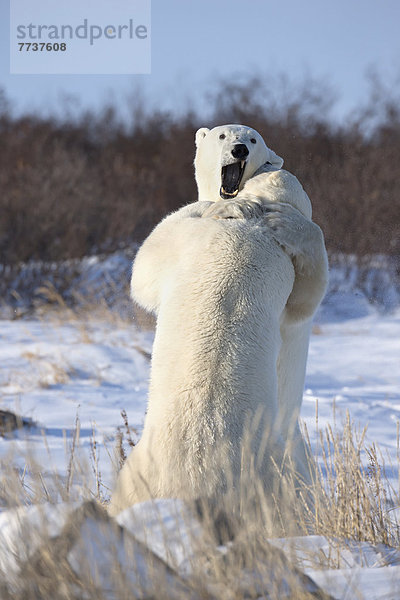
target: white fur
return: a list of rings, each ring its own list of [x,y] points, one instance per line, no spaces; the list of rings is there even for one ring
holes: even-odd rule
[[[292,454],[300,470],[300,465],[306,461],[298,420],[303,395],[305,372],[312,318],[325,292],[328,279],[328,264],[322,231],[311,219],[311,204],[307,195],[296,178],[285,170],[262,173],[249,180],[235,200],[228,203],[221,202],[210,206],[205,214],[212,216],[212,209],[224,208],[224,218],[233,218],[228,214],[231,210],[237,214],[236,218],[250,218],[255,215],[261,218],[270,228],[269,233],[279,244],[291,258],[295,271],[295,278],[292,289],[281,318],[281,344],[277,366],[278,380],[278,397],[280,429],[282,437],[292,445]],[[241,204],[245,207],[242,216],[237,211]],[[213,218],[222,218],[215,214]]]
[[[197,150],[195,162],[200,201],[183,208],[164,219],[144,242],[134,262],[131,285],[134,300],[158,316],[153,352],[148,408],[142,437],[120,472],[109,510],[112,515],[132,504],[152,497],[173,496],[192,497],[220,493],[227,483],[221,471],[220,441],[225,443],[225,465],[236,483],[240,476],[243,432],[248,421],[259,417],[259,426],[255,428],[251,449],[256,454],[262,447],[265,454],[258,467],[267,489],[272,481],[271,458],[280,464],[287,440],[294,441],[293,457],[300,472],[306,476],[304,448],[298,424],[311,318],[320,301],[326,285],[326,255],[321,231],[310,219],[310,203],[300,184],[287,172],[270,170],[282,165],[282,160],[269,150],[257,132],[243,126],[224,126],[225,139],[219,148],[219,131],[202,129],[196,135]],[[246,184],[235,200],[218,202],[221,163],[239,134],[241,144],[257,134],[257,144],[248,145],[250,152],[242,184]],[[266,429],[269,433],[267,448],[263,446]],[[250,179],[260,167],[268,170]],[[267,161],[275,164],[264,166]]]
[[[208,130],[203,129],[196,133],[197,150],[195,164],[200,200],[215,199],[202,216],[218,219],[248,219],[261,216],[264,222],[270,225],[270,233],[291,258],[295,269],[295,281],[281,320],[281,336],[282,340],[277,367],[278,373],[280,428],[283,438],[292,443],[292,454],[297,457],[298,467],[306,461],[298,420],[303,395],[305,372],[312,318],[324,295],[328,280],[328,263],[322,231],[311,219],[312,209],[310,200],[296,177],[281,168],[284,161],[270,150],[257,132],[249,127],[227,125]],[[231,146],[238,141],[246,144],[249,154],[240,192],[234,200],[222,201],[219,195],[220,182],[213,179],[213,188],[207,190],[203,198],[200,193],[203,171],[199,155],[208,157],[219,154],[220,133],[225,133],[224,142],[230,139]],[[257,144],[250,143],[251,138],[257,139]],[[224,147],[225,156],[230,148]],[[229,137],[228,130],[233,131]],[[239,130],[239,140],[236,135]]]

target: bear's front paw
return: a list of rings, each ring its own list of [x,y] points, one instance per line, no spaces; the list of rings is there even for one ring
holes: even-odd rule
[[[244,201],[232,200],[222,201],[222,200],[214,203],[204,211],[202,216],[205,217],[217,219],[247,219],[259,216],[262,212],[262,209],[258,203],[250,201]]]
[[[295,208],[285,203],[270,203],[265,206],[266,211],[263,220],[270,230],[273,238],[281,245],[290,256],[295,257],[301,256],[305,259],[315,254],[316,248],[323,244],[323,238],[319,227]]]

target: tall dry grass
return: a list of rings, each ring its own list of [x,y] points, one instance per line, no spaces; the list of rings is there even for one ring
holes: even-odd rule
[[[357,431],[348,416],[343,425],[320,432],[319,462],[311,485],[301,484],[294,473],[287,471],[279,484],[285,495],[265,495],[255,479],[250,483],[246,472],[239,492],[240,498],[230,492],[216,502],[203,501],[183,512],[177,521],[188,519],[188,529],[193,528],[193,519],[200,520],[203,532],[199,538],[198,526],[193,529],[190,545],[196,552],[188,557],[186,575],[178,572],[144,545],[126,534],[121,556],[121,528],[105,513],[99,490],[103,488],[95,455],[97,445],[93,445],[84,467],[78,450],[79,425],[68,455],[68,477],[55,479],[55,485],[50,486],[39,465],[29,464],[24,471],[13,469],[10,461],[2,465],[0,487],[1,506],[14,507],[39,504],[43,507],[43,529],[41,544],[21,562],[19,575],[10,582],[7,573],[0,573],[0,594],[5,600],[103,598],[121,600],[136,598],[218,599],[223,600],[264,597],[274,600],[285,598],[299,599],[328,598],[301,570],[301,563],[294,553],[284,553],[274,545],[273,538],[314,534],[325,535],[331,545],[331,552],[322,556],[317,546],[309,550],[308,562],[321,569],[338,569],[340,552],[349,540],[366,541],[400,549],[400,530],[397,516],[400,506],[400,493],[387,478],[384,461],[376,445],[367,447],[363,432]],[[79,509],[71,509],[71,515],[58,535],[52,538],[47,536],[46,503],[62,500],[68,503],[78,498],[87,500]],[[92,470],[92,490],[87,487],[84,473],[88,468]],[[24,539],[29,550],[30,530],[26,525]],[[70,561],[71,551],[78,552],[79,564]],[[121,436],[126,431],[127,419],[125,415]],[[166,557],[169,537],[165,534]],[[137,523],[137,531],[144,526]],[[187,538],[182,547],[188,547]]]

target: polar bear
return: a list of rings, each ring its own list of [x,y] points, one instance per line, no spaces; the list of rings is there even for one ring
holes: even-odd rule
[[[199,200],[166,217],[153,231],[140,248],[133,264],[131,290],[133,299],[144,308],[156,314],[157,320],[152,359],[147,413],[142,437],[120,471],[108,510],[113,515],[135,503],[154,497],[184,497],[213,496],[227,489],[227,471],[234,487],[243,472],[243,437],[247,424],[257,423],[252,432],[251,450],[257,457],[257,471],[268,489],[273,479],[273,463],[282,464],[288,438],[297,446],[292,453],[301,476],[306,477],[305,455],[297,419],[300,407],[311,317],[320,301],[326,285],[326,255],[321,231],[311,220],[310,201],[297,180],[287,172],[280,171],[283,161],[266,146],[261,136],[253,129],[235,124],[212,129],[201,128],[196,135],[195,173],[199,191]]]
[[[279,387],[278,397],[281,433],[284,439],[291,441],[292,451],[298,458],[299,464],[307,461],[298,421],[303,394],[305,373],[312,319],[325,293],[328,281],[328,261],[322,231],[312,220],[312,209],[310,200],[297,178],[282,168],[284,160],[267,147],[261,135],[252,128],[240,125],[225,125],[210,129],[201,127],[196,134],[195,175],[201,201],[211,201],[212,205],[204,211],[203,216],[219,219],[252,218],[263,215],[263,222],[270,224],[270,234],[291,257],[295,271],[294,285],[281,319],[281,336],[282,340],[277,367]]]

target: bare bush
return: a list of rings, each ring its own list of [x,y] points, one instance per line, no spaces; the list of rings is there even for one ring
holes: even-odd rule
[[[139,104],[132,107],[133,122],[131,126],[122,125],[111,107],[98,114],[84,113],[78,119],[62,122],[30,115],[12,118],[3,95],[0,104],[0,212],[0,263],[8,264],[35,259],[55,261],[79,257],[96,252],[114,250],[133,241],[141,241],[164,214],[196,199],[196,190],[193,174],[194,132],[200,126],[234,122],[245,123],[260,131],[270,146],[285,159],[285,167],[299,177],[313,202],[315,219],[324,230],[329,251],[363,255],[377,253],[400,254],[400,174],[397,168],[400,157],[400,114],[395,98],[381,92],[375,80],[369,102],[343,126],[334,126],[329,119],[329,109],[334,100],[332,92],[317,81],[304,81],[302,85],[293,85],[285,77],[275,81],[245,77],[234,83],[220,81],[209,100],[211,117],[207,123],[191,112],[175,117],[168,113],[146,113]]]

